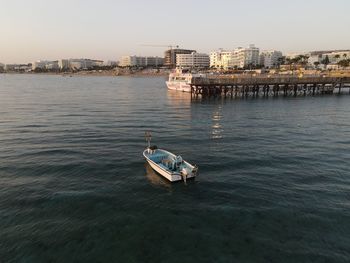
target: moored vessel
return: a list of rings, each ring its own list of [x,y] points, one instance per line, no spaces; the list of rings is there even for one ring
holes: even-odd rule
[[[171,90],[175,90],[185,92],[191,92],[191,82],[193,77],[200,77],[204,75],[202,74],[194,74],[190,72],[187,70],[177,68],[174,72],[169,74],[169,78],[166,82],[167,87]]]

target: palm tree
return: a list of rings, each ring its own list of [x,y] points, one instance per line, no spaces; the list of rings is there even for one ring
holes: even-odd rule
[[[337,54],[333,57],[337,60],[341,57],[339,56],[341,55]]]

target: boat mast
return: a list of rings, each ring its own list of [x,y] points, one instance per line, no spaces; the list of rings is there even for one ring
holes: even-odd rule
[[[151,137],[152,137],[150,132],[145,132],[145,137],[147,142],[148,140],[148,148],[150,148]]]

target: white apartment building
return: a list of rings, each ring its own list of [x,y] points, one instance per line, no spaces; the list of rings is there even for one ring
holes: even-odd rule
[[[246,48],[240,47],[235,49],[231,51],[226,51],[222,50],[216,51],[210,53],[210,67],[229,69],[227,68],[242,68],[252,66],[257,66],[259,63],[259,48],[255,47],[254,45],[250,45],[250,46]]]
[[[209,55],[203,53],[199,53],[193,52],[190,54],[177,54],[176,57],[176,66],[179,67],[183,67],[202,68],[206,68],[210,66],[210,60]]]
[[[240,47],[234,50],[235,56],[235,61],[234,66],[236,65],[239,67],[237,68],[242,68],[252,66],[257,66],[259,63],[259,48],[255,47],[254,43],[248,46],[250,47],[244,48]]]
[[[45,66],[46,69],[51,70],[58,70],[59,68],[59,66],[58,61],[49,61]]]
[[[100,60],[96,60],[88,59],[80,58],[82,59],[62,59],[58,61],[59,68],[62,69],[70,69],[77,70],[86,69],[90,69],[94,67],[100,67],[104,65],[104,61]]]
[[[48,61],[45,61],[39,60],[32,63],[32,70],[39,69],[45,69],[46,67],[46,63],[47,65]]]
[[[32,63],[32,70],[39,69],[46,69],[50,70],[59,69],[59,65],[58,61],[47,61],[39,60]]]
[[[113,61],[109,60],[107,61],[105,61],[103,65],[106,66],[117,66],[118,62],[117,64],[117,61]]]
[[[234,52],[236,51],[232,51],[218,50],[220,51],[215,51],[210,53],[210,67],[219,68],[223,69],[234,68],[234,67],[236,64],[238,68],[238,61],[237,63],[238,58],[236,53]]]
[[[68,59],[62,59],[58,61],[59,68],[62,70],[63,69],[68,69],[70,68],[70,64]]]
[[[225,51],[221,49],[217,51],[214,51],[210,52],[210,67],[216,68],[220,68],[222,65],[222,56]]]
[[[322,52],[322,51],[311,52],[307,55],[309,56],[308,60],[308,63],[309,65],[314,67],[316,62],[318,63],[323,67],[322,63],[326,57],[328,57],[329,63],[329,65],[333,64],[336,65],[339,61],[343,60],[350,59],[350,51],[348,50],[345,50],[341,51]],[[328,67],[329,68],[332,66]]]
[[[143,67],[150,66],[159,66],[163,65],[164,61],[164,59],[160,57],[151,57],[133,56],[122,56],[120,62],[119,66],[124,67],[128,67],[139,66]]]
[[[269,51],[265,51],[261,52],[260,57],[260,63],[258,63],[266,68],[275,68],[280,63],[279,60],[282,56],[282,52],[280,51],[275,50],[271,50]]]
[[[316,55],[310,55],[308,59],[308,64],[312,66],[313,67],[315,67],[315,63],[319,63],[320,64],[322,60],[322,55],[318,55],[318,54]]]
[[[321,55],[321,61],[326,58],[327,55],[330,63],[337,63],[341,60],[348,59],[350,59],[350,51],[335,51],[333,52],[325,53]]]

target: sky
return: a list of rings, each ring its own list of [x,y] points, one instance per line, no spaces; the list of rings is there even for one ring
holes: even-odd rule
[[[350,49],[350,21],[349,16],[350,0],[249,0],[217,0],[213,1],[201,0],[93,0],[0,0],[0,63],[28,63],[37,60],[53,60],[63,58],[87,58],[109,60],[119,60],[121,55],[155,55],[162,56],[167,45],[178,45],[182,48],[194,49],[198,52],[208,53],[219,48],[230,49],[240,46],[247,46],[253,43],[262,50],[269,49],[276,49],[286,53],[316,50],[343,49]],[[145,45],[164,45],[164,47],[143,46]]]

